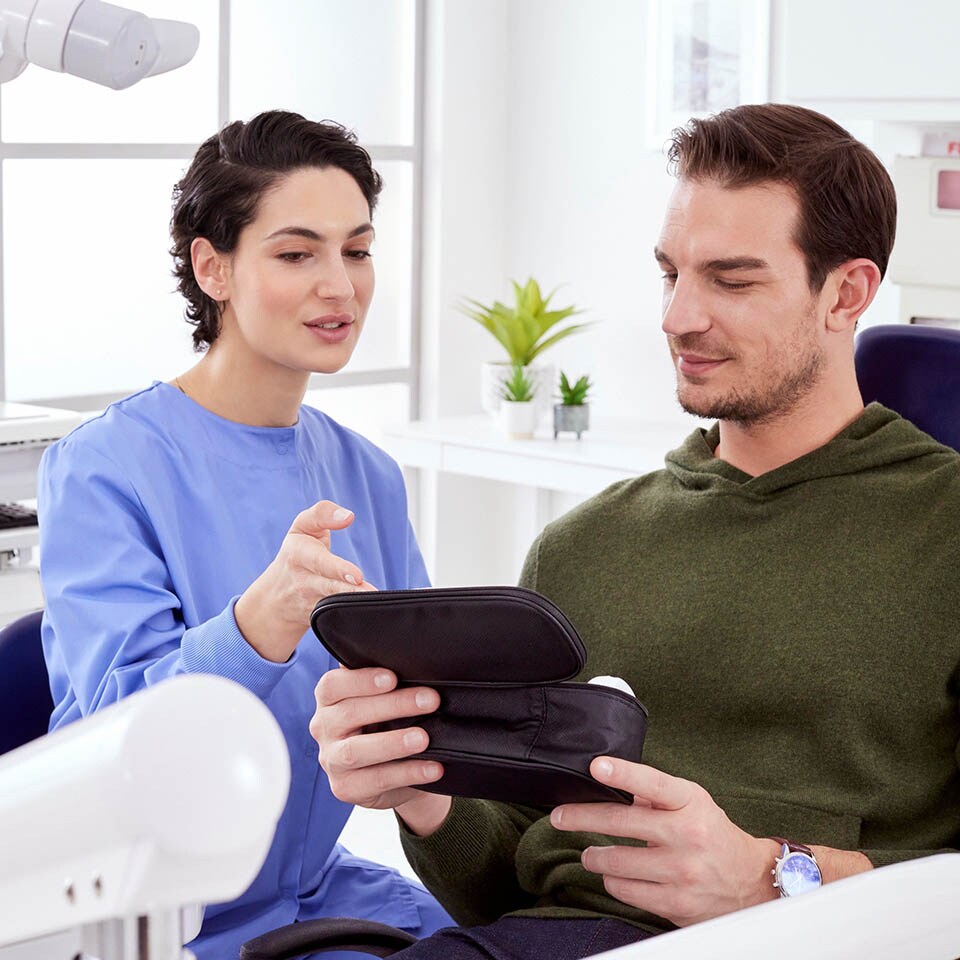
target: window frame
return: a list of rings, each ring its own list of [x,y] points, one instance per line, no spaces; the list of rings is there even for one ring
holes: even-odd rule
[[[409,145],[364,144],[375,165],[389,161],[410,163],[412,170],[412,196],[409,362],[405,365],[352,372],[348,369],[335,375],[312,374],[306,389],[314,390],[396,383],[405,384],[408,389],[410,419],[417,419],[420,406],[420,372],[422,293],[424,110],[425,0],[414,0],[414,94],[413,143]],[[0,139],[0,199],[3,195],[6,160],[75,159],[191,159],[200,143],[8,143]],[[217,120],[218,130],[230,121],[231,0],[218,0],[219,27]],[[120,392],[31,399],[22,401],[34,405],[85,411],[103,408],[128,394]],[[3,221],[0,216],[0,360],[0,401],[6,400],[5,358],[6,354],[4,282],[5,278]]]

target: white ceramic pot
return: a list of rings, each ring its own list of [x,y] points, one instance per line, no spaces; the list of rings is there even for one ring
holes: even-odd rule
[[[504,400],[500,406],[499,417],[502,428],[508,439],[532,439],[538,418],[538,413],[535,402],[531,401],[523,402],[513,402]]]
[[[502,402],[501,391],[504,381],[512,375],[512,365],[507,362],[484,362],[481,366],[481,398],[482,410],[496,417]],[[544,417],[552,409],[553,399],[552,395],[556,385],[556,368],[552,365],[535,363],[523,368],[534,387],[534,399],[538,420]]]

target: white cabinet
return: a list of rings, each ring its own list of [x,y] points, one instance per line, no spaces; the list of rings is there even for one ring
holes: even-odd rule
[[[960,0],[873,0],[869,3],[858,0],[773,0],[772,92],[775,99],[819,107],[832,115],[848,113],[847,103],[856,102],[862,117],[937,121],[960,117]]]

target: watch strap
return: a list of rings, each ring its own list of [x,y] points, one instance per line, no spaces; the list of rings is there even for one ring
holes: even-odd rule
[[[784,838],[771,835],[770,839],[788,847],[789,851],[793,853],[801,853],[807,855],[815,860],[815,856],[811,848],[805,845],[793,842]]]

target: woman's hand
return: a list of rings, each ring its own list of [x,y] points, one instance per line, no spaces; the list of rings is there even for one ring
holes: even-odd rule
[[[315,688],[317,708],[310,725],[310,731],[319,746],[319,761],[328,777],[333,794],[342,801],[373,809],[393,808],[414,832],[424,836],[431,833],[443,822],[450,808],[450,798],[420,791],[415,787],[438,780],[444,772],[439,762],[408,758],[425,750],[430,740],[425,730],[416,726],[375,733],[363,733],[364,728],[376,723],[432,713],[439,707],[440,699],[436,691],[426,687],[396,688],[397,678],[391,671],[381,668],[341,669],[327,671]]]
[[[263,658],[280,663],[288,661],[308,627],[311,614],[318,600],[337,593],[374,590],[357,566],[330,551],[330,531],[347,528],[354,520],[353,513],[329,501],[320,501],[297,516],[284,539],[277,555],[267,568],[238,599],[234,611],[238,627],[246,640]]]

